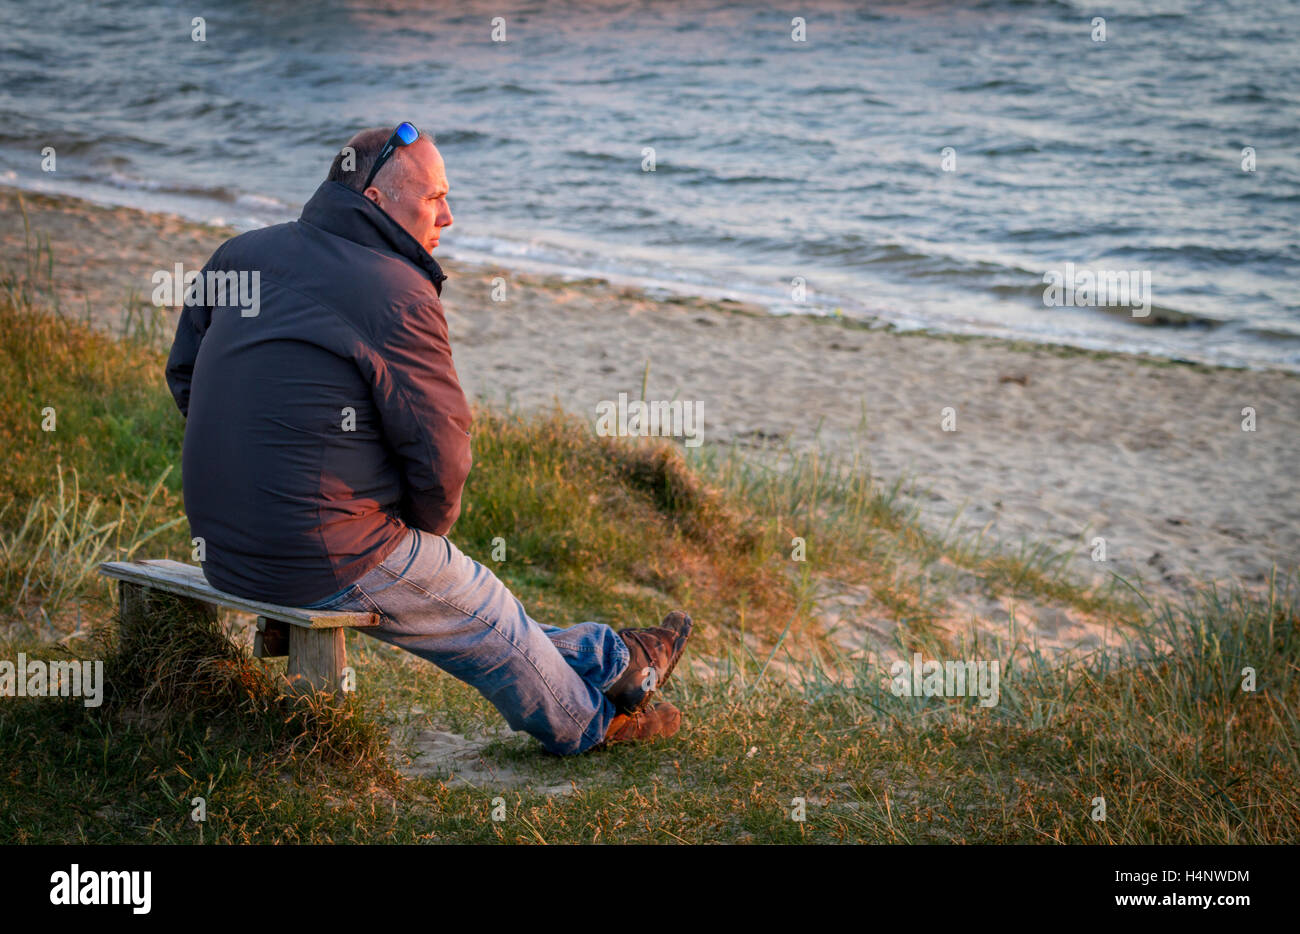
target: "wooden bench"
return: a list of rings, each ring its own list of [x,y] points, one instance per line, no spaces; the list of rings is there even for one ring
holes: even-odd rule
[[[125,633],[142,622],[142,614],[147,612],[147,593],[151,590],[165,592],[182,598],[197,618],[215,619],[218,606],[257,615],[254,657],[288,656],[287,675],[292,689],[299,694],[323,690],[342,694],[346,656],[344,628],[370,628],[381,623],[376,614],[303,609],[245,599],[215,589],[207,582],[198,566],[160,559],[131,562],[107,562],[99,564],[100,573],[119,581],[120,625]]]

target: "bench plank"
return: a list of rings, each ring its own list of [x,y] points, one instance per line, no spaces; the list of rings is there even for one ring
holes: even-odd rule
[[[377,626],[381,623],[376,614],[306,609],[277,605],[227,594],[212,587],[204,577],[200,567],[164,559],[154,559],[132,562],[104,562],[99,565],[100,573],[116,579],[279,621],[301,628],[316,630],[344,628],[365,628]]]

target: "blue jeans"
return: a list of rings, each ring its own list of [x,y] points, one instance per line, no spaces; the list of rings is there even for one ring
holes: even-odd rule
[[[629,663],[629,651],[618,633],[606,624],[584,622],[565,628],[539,624],[528,616],[522,604],[489,569],[465,555],[445,537],[413,529],[387,558],[350,587],[307,608],[379,613],[382,625],[361,631],[415,654],[479,690],[503,716],[512,729],[526,731],[556,755],[578,754],[601,742],[617,711],[603,692],[615,682]]]

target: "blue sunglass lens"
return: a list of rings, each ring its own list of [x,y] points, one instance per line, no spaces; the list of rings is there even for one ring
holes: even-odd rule
[[[396,133],[398,137],[404,145],[409,145],[415,141],[418,137],[418,132],[416,128],[408,122],[404,122],[397,127]]]

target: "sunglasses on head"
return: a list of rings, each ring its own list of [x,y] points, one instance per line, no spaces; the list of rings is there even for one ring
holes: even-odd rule
[[[360,191],[364,192],[372,183],[377,173],[393,154],[399,146],[407,146],[415,142],[419,137],[419,131],[411,122],[403,122],[398,125],[381,150],[372,167]]]

